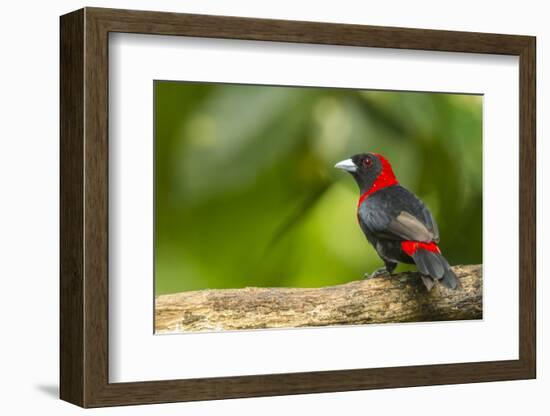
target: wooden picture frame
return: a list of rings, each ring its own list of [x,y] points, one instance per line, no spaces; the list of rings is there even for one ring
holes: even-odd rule
[[[60,343],[60,395],[63,400],[85,407],[91,407],[342,391],[536,378],[535,271],[536,258],[535,121],[535,37],[522,36],[336,24],[92,8],[86,8],[61,16],[61,92],[61,142]],[[514,360],[297,373],[122,383],[110,383],[108,377],[108,139],[108,34],[116,32],[286,42],[508,55],[519,56],[520,84],[520,179],[519,360]]]

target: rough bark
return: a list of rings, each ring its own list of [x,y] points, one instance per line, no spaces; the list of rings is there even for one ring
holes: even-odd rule
[[[191,291],[158,296],[155,305],[155,333],[166,333],[292,327],[302,327],[356,324],[482,319],[482,269],[481,265],[453,266],[462,286],[456,291],[447,289],[438,284],[428,293],[416,272],[401,273],[391,277],[378,277],[335,286],[316,288],[254,288]]]

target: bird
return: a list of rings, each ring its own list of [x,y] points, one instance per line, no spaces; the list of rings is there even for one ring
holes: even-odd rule
[[[336,163],[335,167],[351,174],[359,187],[360,195],[357,207],[357,218],[361,229],[384,263],[383,267],[366,276],[375,277],[387,274],[391,276],[398,263],[415,264],[426,289],[430,291],[437,282],[450,289],[458,289],[461,283],[438,247],[440,238],[437,223],[428,208],[416,195],[399,184],[389,161],[382,155],[375,153],[361,153]]]

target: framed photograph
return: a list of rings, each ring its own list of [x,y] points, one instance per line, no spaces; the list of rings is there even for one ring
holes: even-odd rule
[[[536,378],[535,276],[535,37],[522,36],[90,8],[61,16],[61,148],[60,397],[74,404],[92,407],[523,379]]]

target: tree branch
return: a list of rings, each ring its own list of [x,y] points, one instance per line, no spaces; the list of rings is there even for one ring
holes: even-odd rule
[[[406,272],[390,277],[380,277],[334,286],[318,288],[253,288],[191,291],[158,296],[155,305],[155,333],[166,333],[247,329],[382,323],[482,319],[482,269],[481,265],[453,266],[462,286],[459,290],[453,291],[437,285],[428,293],[416,272]]]

